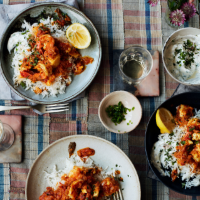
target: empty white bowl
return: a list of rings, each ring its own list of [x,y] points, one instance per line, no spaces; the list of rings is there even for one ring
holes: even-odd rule
[[[105,97],[104,97],[100,103],[98,111],[98,115],[101,122],[104,126],[106,128],[110,131],[116,133],[127,133],[135,129],[138,125],[141,119],[142,115],[142,108],[140,103],[136,97],[132,94],[128,92],[124,91],[117,91],[111,93]],[[127,114],[125,116],[126,120],[123,121],[119,124],[115,125],[108,116],[106,112],[106,108],[110,105],[116,105],[121,101],[124,106],[129,109],[131,109],[131,111],[127,110]],[[133,106],[136,109],[132,110]]]

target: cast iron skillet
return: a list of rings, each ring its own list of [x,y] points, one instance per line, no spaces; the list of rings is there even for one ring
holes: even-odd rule
[[[151,168],[159,180],[165,185],[171,189],[177,192],[187,195],[196,195],[196,196],[200,195],[200,186],[196,187],[192,187],[191,189],[186,189],[182,188],[182,183],[181,179],[178,179],[173,182],[172,182],[170,177],[162,176],[161,175],[157,169],[151,163],[151,152],[153,145],[157,140],[158,142],[158,136],[160,133],[160,131],[156,124],[155,115],[156,117],[156,112],[158,108],[163,107],[171,111],[171,112],[174,116],[176,112],[176,107],[181,104],[185,104],[191,106],[195,108],[200,109],[200,93],[190,92],[186,92],[188,93],[183,93],[170,98],[163,103],[155,110],[150,119],[147,126],[145,140],[145,149],[148,162]]]

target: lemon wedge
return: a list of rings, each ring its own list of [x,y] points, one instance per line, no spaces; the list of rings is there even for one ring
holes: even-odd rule
[[[68,40],[75,48],[79,49],[83,49],[88,48],[91,42],[91,37],[90,33],[87,28],[83,25],[79,23],[75,23],[71,25],[70,25],[66,31],[66,36]]]
[[[161,133],[172,133],[172,132],[175,127],[175,123],[173,121],[173,116],[170,111],[164,108],[159,108],[156,113],[156,123],[159,128]]]

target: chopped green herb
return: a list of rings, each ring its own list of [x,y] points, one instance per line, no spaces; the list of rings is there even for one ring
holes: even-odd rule
[[[186,184],[184,183],[182,183],[182,188],[184,188]]]
[[[181,144],[184,145],[185,143],[185,141],[181,141]]]
[[[175,49],[175,51],[177,54],[182,52],[182,49]]]
[[[132,110],[136,109],[134,108],[136,107],[132,107]]]
[[[174,135],[174,134],[173,132],[168,135],[172,136]]]
[[[112,121],[113,122],[115,123],[115,125],[120,124],[124,119],[125,121],[125,114],[127,114],[127,112],[128,108],[124,107],[122,103],[121,104],[121,100],[118,104],[119,105],[115,105],[111,106],[111,105],[106,108],[106,112],[109,118],[110,117]]]
[[[190,128],[189,130],[190,132],[194,130],[196,128]]]
[[[20,34],[24,35],[28,32],[30,32],[28,30],[22,33]]]
[[[170,146],[172,142],[170,141],[165,142],[168,143]]]
[[[21,82],[20,85],[25,89],[26,88],[26,84],[23,82]]]
[[[174,165],[176,162],[177,161],[172,161],[172,165]]]

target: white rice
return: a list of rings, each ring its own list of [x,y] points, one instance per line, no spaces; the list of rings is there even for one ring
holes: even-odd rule
[[[193,173],[192,171],[192,167],[188,164],[187,164],[183,166],[179,166],[176,161],[177,160],[173,155],[174,152],[176,152],[176,147],[178,142],[180,144],[182,136],[186,133],[185,132],[184,130],[178,126],[176,126],[173,131],[174,135],[171,135],[167,133],[165,134],[161,134],[158,136],[158,140],[154,145],[152,149],[151,156],[151,161],[152,163],[157,169],[161,174],[163,176],[170,176],[169,170],[173,170],[176,169],[178,174],[178,178],[179,176],[183,182],[184,180],[185,186],[184,184],[182,185],[186,188],[190,188],[193,186],[199,186],[200,184],[200,174]],[[195,116],[192,118],[199,118],[200,120],[200,109],[199,111],[195,110]]]
[[[30,56],[32,52],[28,44],[28,38],[30,34],[33,34],[33,28],[34,26],[38,26],[38,23],[33,23],[35,24],[31,25],[27,22],[24,19],[24,22],[21,27],[24,31],[20,32],[16,32],[11,35],[8,42],[7,47],[7,48],[10,54],[13,49],[14,51],[14,56],[12,60],[11,67],[15,68],[14,69],[14,75],[13,80],[15,84],[15,87],[19,86],[21,82],[24,82],[26,85],[25,91],[26,90],[32,89],[33,93],[36,88],[37,87],[43,90],[43,92],[41,93],[43,97],[48,96],[46,97],[51,96],[55,97],[56,95],[65,93],[66,89],[66,84],[70,84],[72,80],[70,75],[68,79],[64,79],[60,77],[57,77],[54,82],[51,86],[47,86],[44,82],[38,81],[34,83],[29,79],[24,78],[19,76],[20,74],[20,65],[21,65],[24,58]],[[64,26],[61,31],[59,26],[55,23],[54,22],[52,26],[53,18],[48,17],[47,19],[41,19],[40,22],[47,26],[50,30],[52,36],[61,40],[67,41],[67,39],[65,35],[66,30],[68,26]]]
[[[99,167],[101,170],[100,176],[99,174],[97,178],[101,180],[109,176],[111,176],[115,177],[115,169],[113,168],[108,171],[109,167],[108,167],[105,169],[103,169],[90,158],[91,157],[87,158],[87,159],[85,163],[80,159],[80,157],[75,154],[71,156],[71,158],[66,158],[65,164],[65,168],[60,170],[58,170],[56,164],[53,168],[51,173],[49,173],[45,171],[45,179],[47,180],[48,186],[49,187],[55,188],[56,190],[59,185],[59,183],[63,183],[65,182],[61,181],[61,177],[65,174],[69,174],[69,173],[73,168],[74,166],[90,168]]]

